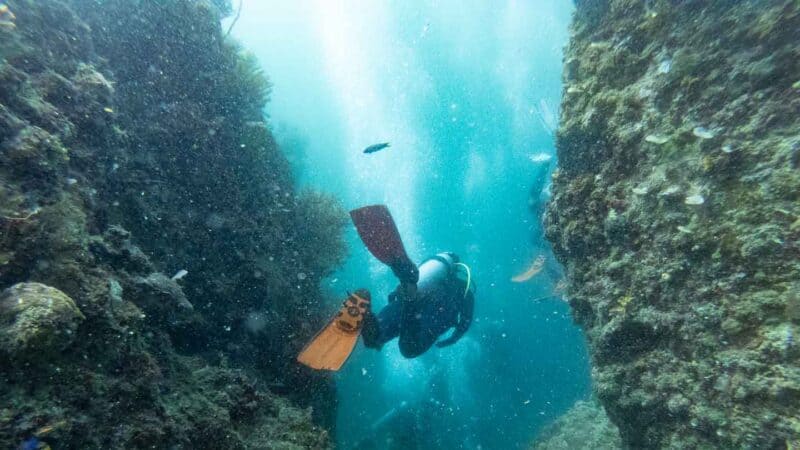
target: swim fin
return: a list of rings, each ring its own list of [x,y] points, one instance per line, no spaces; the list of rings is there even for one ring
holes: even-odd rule
[[[356,345],[362,326],[364,317],[370,310],[371,299],[369,291],[363,289],[359,289],[347,297],[339,311],[326,327],[322,329],[302,351],[296,359],[301,363],[314,369],[336,371],[340,369],[348,358]]]
[[[350,211],[351,217],[361,239],[370,252],[379,260],[390,267],[401,282],[415,284],[418,280],[418,269],[408,256],[395,223],[386,205],[372,205]]]

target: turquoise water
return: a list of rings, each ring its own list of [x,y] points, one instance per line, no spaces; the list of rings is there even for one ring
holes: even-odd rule
[[[758,2],[399,0],[0,0],[0,449],[325,449],[800,448],[800,346],[800,167],[798,49],[800,3],[796,0]],[[457,344],[405,359],[427,337],[417,322],[443,329],[441,320],[472,309],[471,293],[456,279],[452,292],[434,292],[423,275],[417,295],[387,304],[398,279],[364,247],[365,216],[386,218],[382,204],[392,211],[410,254],[384,258],[408,283],[414,263],[448,249],[472,267],[476,301],[473,325]],[[347,291],[363,296],[369,288],[381,326],[389,310],[402,315],[399,327],[375,327],[361,299],[331,322]],[[404,326],[401,340],[375,351],[382,335]],[[385,142],[392,146],[368,155],[361,150]],[[360,237],[346,212],[355,208]]]
[[[561,274],[542,236],[539,206],[547,191],[545,184],[555,160],[553,129],[560,97],[562,51],[573,6],[571,2],[479,1],[345,2],[269,2],[246,0],[232,34],[256,55],[274,85],[268,112],[273,130],[292,164],[300,185],[330,193],[348,208],[382,202],[391,209],[412,258],[417,262],[442,250],[455,251],[472,267],[477,286],[475,322],[463,340],[448,349],[433,349],[419,359],[405,360],[392,341],[380,353],[360,346],[336,378],[338,401],[336,440],[340,448],[526,448],[540,429],[590,392],[589,369],[583,335],[571,322],[567,305],[558,299],[536,300],[551,293]],[[376,308],[382,307],[395,282],[390,272],[365,251],[353,229],[348,229],[349,258],[343,268],[323,283],[332,297],[342,297],[345,291],[364,286],[372,291]],[[546,269],[527,283],[512,283],[510,277],[525,270],[538,255],[546,255]],[[369,156],[361,153],[364,146],[388,140],[392,147]]]

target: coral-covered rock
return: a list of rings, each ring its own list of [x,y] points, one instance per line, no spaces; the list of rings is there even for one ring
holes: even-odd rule
[[[614,450],[621,449],[622,445],[617,428],[609,419],[602,407],[595,401],[579,401],[568,411],[547,427],[541,432],[532,446],[532,450]]]
[[[6,289],[0,293],[0,351],[7,353],[12,360],[31,360],[49,356],[65,349],[73,342],[78,327],[85,318],[73,300],[60,290],[40,283],[20,283]]]
[[[57,288],[79,312],[72,316],[48,316],[45,309],[5,309],[0,366],[0,448],[17,448],[22,437],[36,435],[52,448],[328,448],[327,432],[315,426],[307,406],[316,401],[314,421],[333,416],[332,384],[328,378],[295,369],[294,356],[321,318],[319,280],[341,261],[343,213],[330,199],[296,194],[286,161],[262,115],[270,84],[255,60],[221,32],[219,9],[205,0],[152,2],[63,0],[59,1],[10,0],[4,3],[15,13],[15,25],[0,31],[0,289],[33,279]],[[244,322],[255,310],[272,316],[270,335],[246,333]],[[273,383],[286,386],[291,403],[256,387]],[[5,364],[27,355],[43,356],[67,347],[66,351],[33,364]],[[77,327],[65,323],[60,335],[56,323],[69,317]],[[185,269],[189,274],[179,280],[168,277]]]
[[[783,448],[800,435],[796,404],[800,401],[800,352],[794,338],[798,332],[796,280],[800,279],[800,174],[797,163],[800,98],[797,84],[800,5],[797,1],[731,2],[598,0],[577,2],[570,44],[565,55],[565,92],[557,141],[559,165],[546,218],[546,233],[569,276],[568,294],[575,318],[586,330],[593,359],[593,374],[598,398],[620,430],[623,444],[631,448]]]
[[[169,328],[181,325],[196,318],[194,308],[188,300],[177,282],[161,273],[152,273],[146,276],[132,277],[126,297],[133,299],[134,303],[146,313],[150,321],[162,324]]]

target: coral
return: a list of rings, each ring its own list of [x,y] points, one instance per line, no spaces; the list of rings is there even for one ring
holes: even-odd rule
[[[329,445],[327,431],[311,425],[310,410],[301,411],[294,408],[285,400],[259,390],[250,378],[239,372],[203,367],[187,373],[192,384],[184,383],[175,403],[168,406],[168,412],[197,423],[183,428],[203,430],[201,434],[187,437],[190,441],[208,448],[284,448],[288,449],[325,448]]]
[[[240,86],[241,97],[229,99],[241,106],[248,104],[252,105],[253,111],[258,111],[262,106],[268,102],[272,87],[266,75],[261,68],[257,58],[253,53],[242,49],[238,49],[234,44],[230,44],[238,51],[239,56],[236,60],[235,68],[231,73],[235,79],[230,81],[231,84]]]
[[[20,283],[6,289],[0,293],[0,343],[0,350],[8,355],[12,363],[52,357],[70,345],[73,341],[77,328],[85,318],[72,299],[58,289],[39,283]]]
[[[619,432],[610,420],[601,406],[595,401],[578,401],[571,409],[542,431],[533,446],[531,450],[614,450],[622,448]]]
[[[627,310],[628,305],[633,299],[633,295],[627,294],[622,297],[617,301],[616,305],[610,308],[609,311],[615,314],[624,315]]]
[[[343,210],[327,197],[295,192],[287,162],[265,122],[262,111],[269,94],[269,82],[254,60],[221,33],[218,9],[205,0],[138,3],[118,0],[97,3],[83,0],[48,1],[19,0],[7,2],[16,15],[13,33],[0,28],[0,263],[0,286],[14,292],[36,280],[59,294],[53,305],[71,304],[76,314],[49,314],[32,301],[27,312],[9,309],[3,293],[3,346],[0,361],[0,448],[14,448],[31,435],[54,448],[328,448],[328,434],[316,424],[331,425],[334,401],[331,379],[300,370],[293,357],[318,323],[322,301],[317,283],[343,259]],[[255,311],[271,319],[266,333],[248,333],[243,324]],[[272,394],[264,386],[280,386],[291,401]],[[168,278],[182,268],[189,273],[181,279]]]
[[[346,253],[345,243],[341,238],[345,226],[348,222],[346,213],[333,197],[312,191],[305,191],[298,195],[294,228],[302,235],[306,245],[303,249],[303,253],[298,256],[304,266],[312,268],[306,275],[318,280],[330,273],[331,268],[336,267],[341,264]]]
[[[796,344],[796,281],[800,276],[800,234],[794,225],[800,216],[797,127],[800,100],[793,87],[799,69],[795,31],[800,27],[799,3],[787,0],[730,3],[600,0],[578,2],[564,66],[565,90],[557,139],[559,170],[553,177],[552,196],[546,216],[546,233],[568,274],[568,292],[575,319],[585,329],[591,348],[596,395],[620,430],[623,444],[631,448],[781,448],[799,435],[795,403],[800,392]]]
[[[134,277],[131,282],[132,295],[142,309],[158,320],[175,321],[174,316],[180,312],[188,314],[195,309],[187,299],[177,282],[160,273],[152,273],[145,277]]]

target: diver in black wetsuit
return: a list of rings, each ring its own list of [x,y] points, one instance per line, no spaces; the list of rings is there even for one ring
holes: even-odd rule
[[[365,314],[361,335],[365,346],[379,350],[387,342],[399,336],[399,347],[402,355],[408,358],[414,358],[424,353],[435,343],[438,348],[454,344],[465,334],[471,324],[474,306],[474,290],[469,269],[465,264],[459,262],[458,257],[452,253],[441,253],[421,263],[417,271],[415,267],[394,271],[402,283],[389,296],[389,304],[376,315],[369,312]],[[450,329],[454,328],[452,335],[437,342],[438,337]],[[466,279],[462,279],[458,275],[461,268],[465,271]]]
[[[360,335],[367,347],[379,349],[390,340],[398,336],[401,353],[408,358],[416,357],[427,351],[434,343],[440,347],[451,345],[459,340],[468,329],[472,321],[474,302],[470,268],[451,253],[440,253],[417,267],[407,255],[394,220],[385,205],[371,205],[349,211],[360,237],[372,255],[390,268],[401,283],[389,297],[389,304],[376,315],[372,315],[370,291],[362,288],[348,294],[340,309],[328,323],[303,349],[297,357],[298,362],[316,370],[339,370],[350,356]],[[438,337],[453,327],[452,336],[437,342]],[[466,279],[458,277],[461,270]]]

